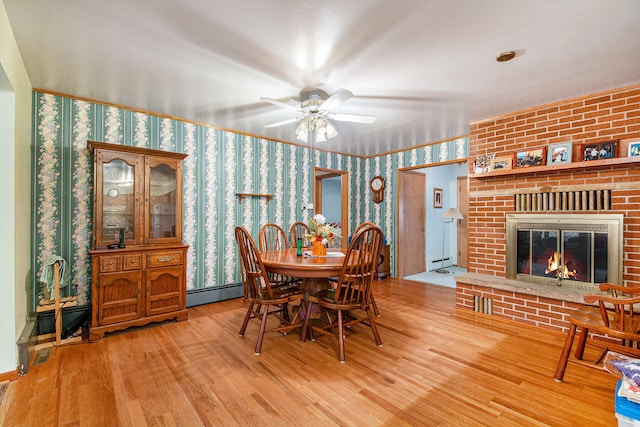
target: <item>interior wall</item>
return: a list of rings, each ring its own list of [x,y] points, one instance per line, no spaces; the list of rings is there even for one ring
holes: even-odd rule
[[[633,286],[640,284],[640,203],[640,162],[609,164],[582,162],[582,144],[615,140],[621,145],[618,158],[629,156],[622,143],[626,140],[640,140],[640,86],[600,93],[516,112],[493,119],[471,124],[472,160],[478,155],[492,154],[509,157],[518,152],[547,147],[551,144],[571,142],[573,149],[573,162],[580,162],[579,166],[563,165],[558,169],[545,166],[518,170],[518,174],[492,175],[472,174],[469,180],[468,251],[468,272],[506,277],[506,247],[505,230],[506,214],[515,213],[515,193],[538,192],[558,193],[569,188],[575,190],[610,189],[611,209],[603,212],[624,215],[624,254],[623,267],[624,285]],[[550,211],[548,215],[562,215]],[[470,161],[469,171],[474,170]]]
[[[30,144],[31,124],[31,86],[11,29],[4,4],[0,2],[0,84],[0,141],[3,141],[0,159],[0,198],[3,202],[0,207],[0,244],[3,249],[0,259],[0,270],[2,274],[0,281],[0,325],[0,374],[16,370],[18,360],[16,343],[26,324],[28,313],[28,281],[30,262],[30,224],[31,210],[29,184],[31,180]]]
[[[349,230],[364,221],[373,221],[381,228],[391,249],[391,274],[395,276],[396,200],[397,168],[459,159],[468,157],[468,138],[460,138],[366,159],[262,139],[95,102],[34,91],[34,152],[32,177],[34,206],[32,271],[39,272],[43,259],[57,253],[70,262],[71,284],[64,292],[77,294],[80,305],[90,302],[90,281],[91,211],[92,159],[85,146],[88,140],[188,153],[183,163],[183,241],[190,245],[187,260],[187,291],[240,283],[240,276],[233,231],[236,225],[244,225],[255,237],[263,223],[274,222],[286,229],[295,221],[308,221],[310,212],[302,209],[302,202],[312,200],[313,167],[348,171],[349,180]],[[369,180],[376,175],[385,177],[385,200],[378,205],[372,201]],[[263,198],[244,199],[240,205],[236,196],[238,192],[247,193],[274,194],[269,203]],[[34,294],[31,304],[36,305],[38,289],[34,272],[31,277]]]

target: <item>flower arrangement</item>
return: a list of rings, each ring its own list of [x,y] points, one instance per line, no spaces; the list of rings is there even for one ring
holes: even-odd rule
[[[318,213],[309,220],[309,228],[310,232],[306,236],[310,243],[317,242],[321,243],[322,245],[326,245],[329,243],[333,243],[334,238],[340,237],[337,233],[338,228],[337,228],[336,224],[326,222],[326,218],[322,214]]]

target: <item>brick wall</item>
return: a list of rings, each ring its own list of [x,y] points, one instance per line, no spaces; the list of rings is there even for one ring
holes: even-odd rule
[[[574,302],[503,290],[482,286],[458,283],[456,287],[456,307],[463,309],[475,311],[475,297],[479,297],[485,300],[485,306],[487,300],[491,300],[491,310],[490,315],[539,327],[563,332],[568,326],[568,316],[580,305]]]
[[[588,188],[594,185],[611,189],[611,209],[605,213],[624,214],[624,239],[623,276],[625,286],[640,286],[640,163],[602,166],[597,165],[565,170],[552,170],[533,167],[530,173],[478,178],[469,177],[468,243],[468,271],[493,276],[506,277],[505,214],[514,212],[514,193],[528,190],[555,190],[567,186]],[[470,166],[469,174],[473,176],[473,161],[477,155],[492,154],[499,156],[510,156],[519,151],[546,147],[550,144],[569,141],[573,142],[573,162],[581,161],[582,144],[610,140],[620,140],[618,158],[627,156],[625,141],[631,138],[640,138],[640,85],[553,104],[470,124]],[[527,306],[531,304],[526,295],[523,300],[513,306],[507,317],[530,323]],[[465,307],[461,291],[457,306]]]

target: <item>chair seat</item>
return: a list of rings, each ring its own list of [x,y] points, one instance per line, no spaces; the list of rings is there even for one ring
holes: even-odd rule
[[[272,288],[273,299],[264,298],[263,301],[277,301],[281,299],[285,299],[290,298],[294,296],[300,296],[302,299],[304,296],[304,291],[298,283],[290,283],[288,284],[283,284],[279,286]]]
[[[349,310],[356,309],[360,307],[359,303],[346,304],[342,303],[336,303],[335,298],[336,289],[327,289],[326,290],[322,290],[315,295],[308,297],[314,300],[319,303],[323,306],[330,309],[336,309]],[[354,295],[354,299],[359,301],[360,299],[359,295]],[[358,294],[360,291],[354,289],[354,294]]]

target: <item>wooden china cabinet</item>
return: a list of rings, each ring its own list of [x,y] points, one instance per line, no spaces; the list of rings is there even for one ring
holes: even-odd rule
[[[182,244],[182,174],[181,161],[185,158],[185,154],[88,141],[88,148],[94,152],[93,248],[90,252],[92,259],[92,313],[90,335],[92,340],[100,339],[107,333],[127,328],[171,319],[186,320],[188,316],[186,308],[186,253],[189,246]]]

